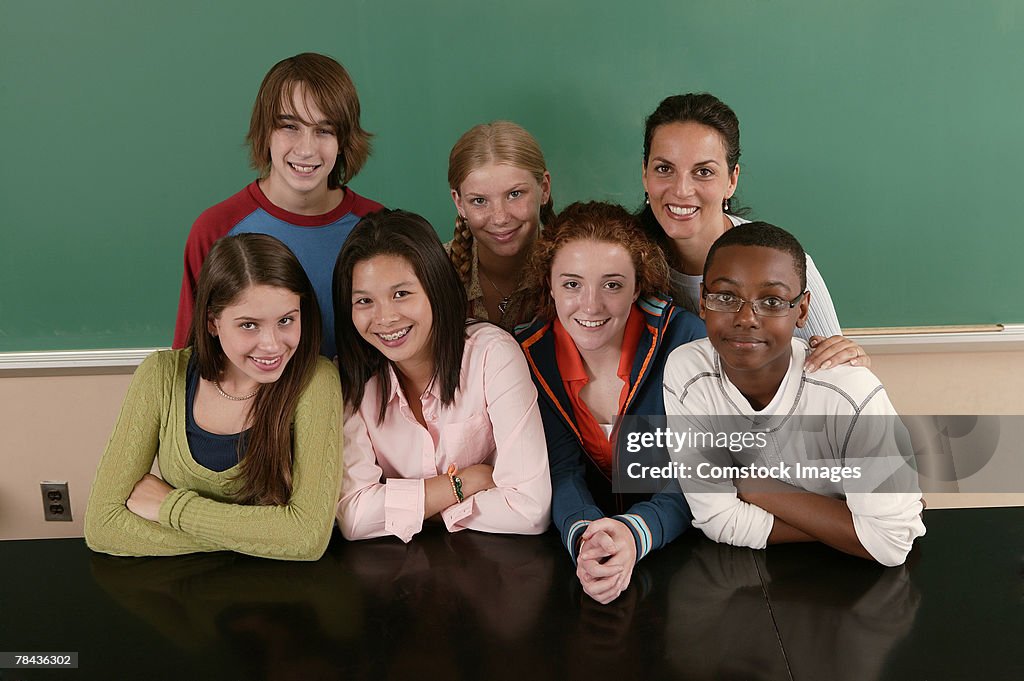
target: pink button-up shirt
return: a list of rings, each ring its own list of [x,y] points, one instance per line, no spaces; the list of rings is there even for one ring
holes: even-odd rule
[[[344,476],[337,515],[343,535],[349,540],[394,535],[407,542],[422,529],[425,503],[424,480],[443,474],[453,462],[460,470],[480,462],[493,466],[494,488],[481,491],[445,509],[440,515],[450,532],[468,529],[499,533],[541,534],[550,522],[551,489],[546,442],[535,390],[525,359],[516,341],[507,333],[490,324],[476,324],[468,328],[458,390],[454,402],[445,408],[432,385],[420,397],[426,428],[417,421],[393,371],[385,420],[377,424],[380,390],[378,379],[368,381],[360,409],[349,413],[345,423]]]

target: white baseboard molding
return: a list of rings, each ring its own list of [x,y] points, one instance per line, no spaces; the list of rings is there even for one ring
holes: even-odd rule
[[[960,327],[916,327],[911,330],[894,329],[881,333],[875,329],[846,329],[846,333],[864,347],[869,354],[906,354],[928,352],[986,352],[1024,350],[1024,324],[1005,324],[988,327],[994,330],[959,331]],[[0,374],[13,371],[22,376],[27,372],[62,372],[70,370],[118,370],[122,372],[133,370],[151,353],[162,348],[140,348],[134,349],[10,352],[0,353]]]

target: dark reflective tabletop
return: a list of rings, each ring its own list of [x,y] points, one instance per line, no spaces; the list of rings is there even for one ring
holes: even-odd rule
[[[780,546],[761,552],[716,545],[695,531],[640,562],[629,590],[610,606],[599,606],[580,592],[570,561],[556,536],[508,537],[430,528],[406,546],[393,538],[348,544],[338,536],[317,563],[283,563],[226,553],[134,560],[90,553],[81,540],[0,541],[0,652],[80,652],[78,670],[0,670],[0,679],[456,679],[1021,679],[1024,670],[1014,644],[1024,638],[1024,509],[927,510],[927,531],[904,568],[887,569],[816,545]]]
[[[931,510],[925,511],[926,536],[919,540],[904,567],[885,568],[840,554],[820,545],[778,546],[756,555],[771,608],[794,680],[949,679],[953,680],[1024,679],[1024,657],[1017,646],[1024,645],[1024,508]]]

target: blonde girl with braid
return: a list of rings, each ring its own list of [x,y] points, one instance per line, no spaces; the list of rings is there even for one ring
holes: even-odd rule
[[[519,279],[540,229],[554,217],[550,177],[541,149],[533,136],[519,125],[505,120],[474,126],[456,142],[449,156],[448,180],[457,213],[454,239],[445,246],[467,290],[470,316],[509,326],[513,319],[506,311],[512,295],[519,286]]]

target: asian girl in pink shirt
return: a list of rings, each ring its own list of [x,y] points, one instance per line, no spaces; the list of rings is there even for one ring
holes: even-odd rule
[[[524,357],[513,337],[492,324],[465,320],[468,299],[457,272],[428,221],[406,211],[382,211],[363,218],[346,241],[336,265],[333,290],[342,388],[346,402],[344,476],[337,516],[344,537],[356,539],[393,535],[407,542],[422,529],[424,520],[437,518],[452,532],[467,529],[498,533],[539,534],[547,528],[550,518],[551,488],[545,439],[534,386]]]

